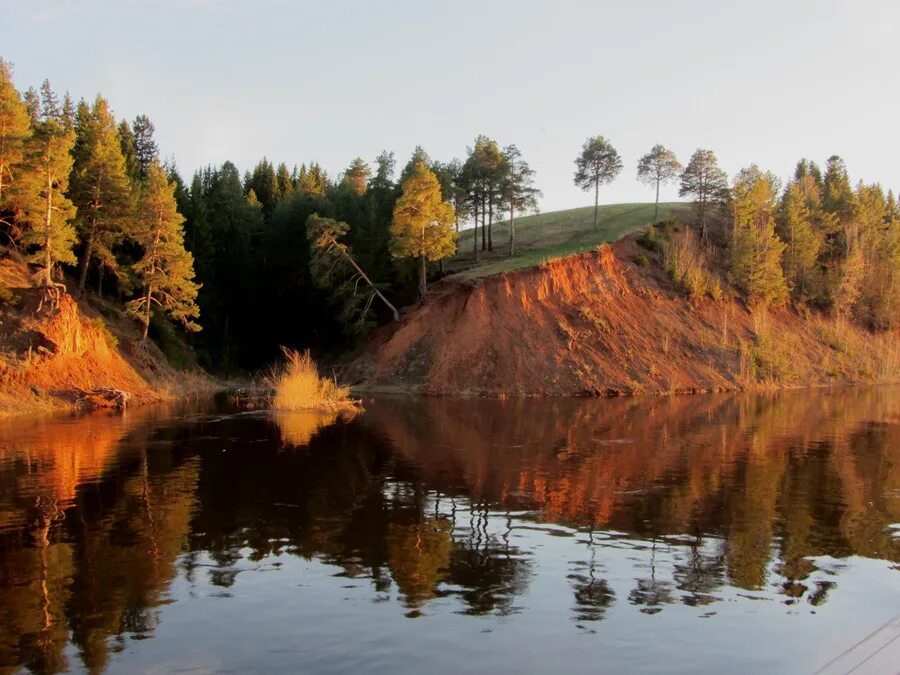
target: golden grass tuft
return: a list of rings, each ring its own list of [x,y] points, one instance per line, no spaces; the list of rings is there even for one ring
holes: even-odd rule
[[[350,397],[350,388],[338,385],[335,379],[320,376],[316,365],[308,351],[302,352],[282,347],[285,361],[283,366],[274,370],[265,380],[274,391],[272,406],[278,410],[296,411],[303,410],[343,410],[357,407],[359,403]]]

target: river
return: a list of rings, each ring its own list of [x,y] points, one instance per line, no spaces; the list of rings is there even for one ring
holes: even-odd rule
[[[81,415],[0,421],[0,670],[122,672],[571,672],[813,672],[900,614],[900,386],[752,394],[576,400],[374,399],[356,416],[235,410],[226,400]]]

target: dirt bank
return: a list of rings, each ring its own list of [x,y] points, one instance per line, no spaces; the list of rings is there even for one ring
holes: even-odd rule
[[[0,302],[0,415],[115,404],[114,396],[105,401],[102,390],[128,393],[128,406],[157,401],[213,386],[206,376],[178,371],[170,365],[160,350],[152,342],[141,348],[136,324],[126,317],[117,304],[98,300],[77,302],[70,294],[62,294],[58,308],[53,309],[46,305],[37,313],[41,296],[39,291],[31,288],[27,267],[10,259],[0,260],[0,285],[5,289]]]
[[[900,338],[896,332],[872,334],[833,318],[789,308],[754,312],[737,299],[690,301],[653,264],[649,265],[632,237],[594,251],[485,279],[474,285],[448,278],[435,285],[426,303],[407,314],[399,325],[388,326],[376,333],[362,354],[349,364],[344,376],[362,390],[399,390],[432,394],[499,396],[603,395],[735,390],[755,388],[900,381]]]

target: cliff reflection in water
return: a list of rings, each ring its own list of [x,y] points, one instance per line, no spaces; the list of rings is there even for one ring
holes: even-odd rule
[[[896,563],[900,560],[900,540],[890,526],[900,522],[900,392],[895,387],[765,395],[588,401],[378,400],[362,416],[329,422],[232,412],[189,415],[182,411],[130,412],[125,418],[105,415],[0,427],[0,656],[0,667],[23,666],[42,673],[81,665],[99,672],[130,639],[152,637],[169,601],[190,602],[192,596],[171,597],[172,581],[180,577],[190,589],[208,582],[226,599],[246,576],[294,557],[328,566],[341,578],[364,584],[372,600],[395,603],[406,616],[433,613],[508,615],[530,611],[524,596],[537,577],[555,573],[569,587],[570,618],[581,626],[608,616],[613,607],[656,613],[675,603],[707,611],[723,599],[773,595],[784,602],[823,607],[842,573],[826,561],[853,555]]]

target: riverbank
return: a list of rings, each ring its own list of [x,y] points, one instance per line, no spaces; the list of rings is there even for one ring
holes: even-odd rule
[[[197,367],[188,346],[174,338],[167,343],[168,356],[151,339],[142,344],[137,327],[118,304],[95,297],[77,301],[71,293],[62,294],[57,307],[41,306],[41,291],[32,288],[26,265],[7,258],[0,261],[0,286],[4,290],[0,299],[0,416],[34,413],[83,408],[132,406],[216,392],[224,386]]]
[[[705,392],[895,382],[900,381],[900,338],[896,332],[869,332],[841,319],[799,308],[753,309],[735,297],[689,299],[656,264],[652,264],[632,236],[596,250],[477,280],[451,276],[434,285],[426,302],[406,314],[400,323],[382,328],[344,370],[344,379],[361,392],[385,391],[458,396],[600,396]]]

